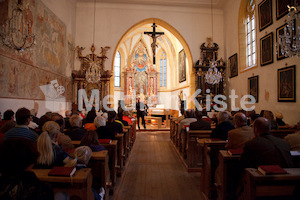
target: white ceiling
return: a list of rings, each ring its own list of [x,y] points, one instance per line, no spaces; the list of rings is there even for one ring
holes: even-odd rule
[[[202,7],[206,8],[211,7],[211,2],[212,3],[214,8],[222,8],[224,5],[226,1],[227,0],[95,0],[96,2],[111,3],[116,3],[131,4],[150,5],[156,5],[175,6],[195,7]],[[94,0],[77,0],[77,2],[94,2]]]

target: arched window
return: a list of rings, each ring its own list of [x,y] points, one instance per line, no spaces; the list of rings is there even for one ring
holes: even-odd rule
[[[239,23],[239,55],[241,71],[243,71],[254,67],[257,66],[257,59],[256,30],[255,9],[256,6],[254,0],[242,0],[240,5],[239,16]]]
[[[166,57],[166,53],[164,52],[162,52],[160,62],[160,87],[166,87],[166,78],[167,70],[166,65],[167,67]]]
[[[121,57],[119,52],[119,50],[116,54],[114,61],[114,86],[116,87],[120,87],[120,84],[121,80],[120,82],[121,66]]]

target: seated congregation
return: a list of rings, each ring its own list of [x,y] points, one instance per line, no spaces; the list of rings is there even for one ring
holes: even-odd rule
[[[81,199],[90,199],[89,192],[96,199],[108,199],[113,190],[112,179],[115,175],[110,174],[113,172],[116,173],[117,164],[110,165],[112,160],[120,162],[118,159],[122,158],[123,163],[123,154],[124,148],[129,148],[123,145],[123,141],[127,138],[125,145],[133,145],[131,141],[134,131],[131,117],[127,111],[123,119],[123,112],[117,115],[115,111],[107,111],[96,112],[94,108],[88,112],[86,116],[82,115],[79,111],[66,111],[66,118],[57,113],[48,112],[40,118],[36,117],[36,112],[33,108],[31,111],[24,107],[19,109],[15,113],[11,110],[4,111],[4,117],[1,121],[0,134],[0,158],[1,162],[0,173],[0,199],[55,199],[61,196],[72,199],[84,194],[79,190],[74,190],[71,177],[66,177],[65,182],[71,183],[69,190],[61,189],[61,179],[43,175],[44,171],[40,170],[49,170],[56,166],[72,167],[76,167],[75,178],[82,179],[84,188],[89,191]],[[84,176],[88,177],[92,176],[93,182],[89,187],[89,182],[90,178],[81,178]],[[104,139],[109,139],[109,143],[102,143]],[[91,172],[87,170],[80,172],[83,169],[87,169],[92,168]],[[130,119],[130,124],[124,120]],[[79,144],[74,147],[74,142]],[[98,152],[104,152],[100,154],[95,154]],[[120,140],[121,144],[116,145]],[[119,156],[116,152],[120,152]],[[114,149],[109,146],[112,145]]]
[[[276,119],[271,111],[263,110],[259,115],[254,111],[243,112],[245,111],[231,112],[226,111],[215,113],[212,118],[209,118],[205,110],[201,111],[190,109],[184,111],[184,115],[178,118],[172,117],[170,131],[170,138],[178,154],[186,167],[188,172],[201,172],[201,194],[204,199],[247,199],[263,194],[259,199],[299,199],[299,189],[300,185],[293,182],[291,186],[287,191],[292,190],[289,195],[276,193],[276,189],[270,190],[275,196],[267,197],[271,194],[263,190],[250,190],[250,188],[255,186],[254,181],[248,187],[244,186],[246,182],[245,179],[254,175],[250,173],[249,169],[253,169],[257,170],[259,166],[268,165],[277,165],[285,169],[289,168],[296,169],[296,176],[290,174],[290,179],[286,178],[285,183],[273,183],[287,185],[292,179],[300,181],[299,151],[296,157],[293,152],[300,150],[300,121],[295,125],[289,125],[283,122],[283,117],[281,113],[276,113]],[[239,152],[234,155],[230,152]]]

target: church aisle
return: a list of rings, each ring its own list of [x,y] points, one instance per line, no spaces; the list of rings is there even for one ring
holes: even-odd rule
[[[189,200],[200,199],[200,173],[187,173],[185,168],[182,163],[170,141],[169,132],[165,131],[157,131],[153,132],[147,131],[149,132],[138,132],[136,141],[132,150],[124,172],[115,192],[114,197],[115,200],[145,200],[150,199],[161,200],[169,200],[182,199]]]

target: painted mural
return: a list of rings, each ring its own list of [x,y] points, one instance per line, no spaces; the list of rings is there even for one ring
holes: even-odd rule
[[[66,26],[62,23],[60,19],[53,14],[42,2],[38,1],[36,3],[36,33],[38,36],[36,40],[36,64],[39,66],[61,74],[65,74],[65,67],[66,63],[65,60],[66,56],[65,52],[66,42]]]
[[[74,68],[74,59],[75,55],[74,46],[74,39],[69,33],[66,38],[66,25],[49,9],[39,0],[23,0],[23,5],[27,5],[28,12],[30,13],[30,20],[32,20],[34,33],[36,36],[36,45],[33,46],[32,50],[19,54],[5,46],[0,41],[0,97],[9,98],[41,100],[45,100],[46,99],[45,95],[41,89],[41,86],[50,84],[56,81],[56,90],[59,91],[59,86],[65,90],[63,94],[67,101],[72,101],[72,80],[70,76],[72,71]],[[0,26],[9,17],[8,15],[14,7],[15,1],[11,0],[5,0],[0,2]]]
[[[65,88],[64,97],[68,100],[72,100],[72,89],[71,78],[66,78],[63,76],[46,71],[38,68],[31,65],[23,64],[19,62],[5,57],[0,55],[0,97],[19,98],[25,99],[44,100],[46,96],[40,88],[40,86],[46,85],[50,84],[52,80],[57,80],[58,84]]]

